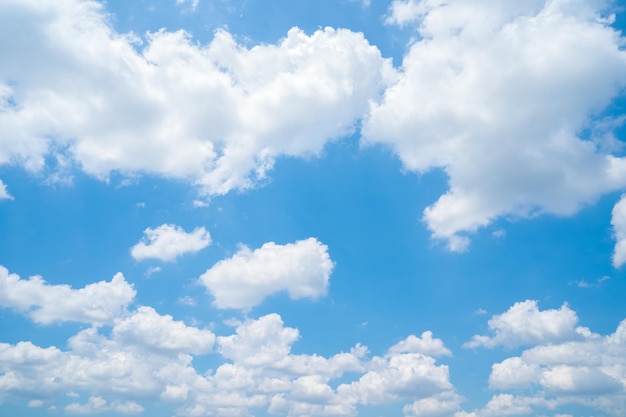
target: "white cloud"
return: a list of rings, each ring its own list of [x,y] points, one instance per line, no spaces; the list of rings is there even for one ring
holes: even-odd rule
[[[116,274],[110,282],[103,281],[91,284],[76,290],[67,285],[49,285],[39,276],[34,276],[25,281],[16,274],[10,274],[6,268],[0,265],[0,306],[15,309],[25,314],[37,323],[48,324],[57,321],[70,321],[91,323],[97,325],[110,323],[117,317],[124,312],[126,308],[134,299],[136,292],[121,273]]]
[[[11,63],[0,68],[0,130],[6,133],[0,139],[0,164],[15,163],[36,171],[45,167],[45,157],[55,149],[61,149],[73,166],[104,180],[113,171],[128,175],[149,174],[185,180],[198,185],[207,194],[223,194],[233,189],[247,189],[264,178],[280,155],[299,157],[319,154],[327,142],[354,132],[356,123],[367,108],[369,100],[380,95],[393,71],[390,61],[382,58],[378,49],[370,45],[361,33],[326,28],[309,35],[294,27],[278,44],[264,44],[249,48],[237,43],[227,31],[221,29],[207,45],[199,45],[185,31],[169,32],[163,30],[148,35],[141,46],[136,36],[116,33],[110,26],[100,3],[83,0],[8,0],[3,3],[3,12],[0,16],[0,54],[12,57]]]
[[[463,399],[464,398],[454,392],[447,392],[443,393],[419,400],[416,401],[412,404],[405,406],[403,410],[405,415],[409,417],[446,417],[451,416],[452,413],[458,410]]]
[[[364,123],[363,142],[387,144],[397,153],[406,169],[419,172],[442,168],[448,176],[449,190],[423,212],[423,217],[434,238],[447,242],[449,250],[464,252],[470,243],[467,235],[503,216],[530,217],[543,213],[571,215],[603,194],[626,187],[626,158],[614,156],[591,140],[580,137],[582,130],[593,132],[608,123],[593,119],[626,85],[626,53],[621,46],[624,39],[601,14],[604,2],[541,0],[517,2],[474,0],[393,1],[389,22],[404,24],[415,20],[419,36],[404,58],[399,82],[386,90],[382,103],[373,105]]]
[[[291,299],[310,298],[315,299],[326,294],[330,275],[334,266],[328,253],[328,248],[314,238],[311,238],[284,245],[279,245],[272,242],[266,243],[260,248],[253,251],[243,246],[233,257],[220,261],[200,276],[199,280],[215,298],[214,305],[221,309],[228,308],[247,309],[259,304],[268,296],[285,290]]]
[[[574,340],[536,339],[536,345],[521,352],[520,356],[511,357],[493,365],[489,380],[489,388],[506,392],[494,395],[484,408],[463,415],[479,417],[498,417],[504,415],[544,415],[543,410],[548,410],[558,415],[558,407],[570,405],[581,405],[611,416],[622,416],[626,410],[626,357],[623,353],[626,348],[626,319],[617,326],[615,333],[605,336],[597,335],[585,328],[577,328],[578,337]],[[528,317],[530,324],[534,318]],[[512,391],[514,395],[505,391]]]
[[[564,303],[559,310],[553,309],[539,311],[537,301],[527,300],[523,302],[515,303],[508,311],[500,315],[494,315],[488,322],[489,328],[495,333],[493,337],[478,335],[473,336],[471,341],[465,343],[464,347],[474,348],[482,346],[490,348],[501,345],[511,347],[530,344],[556,342],[578,339],[582,337],[580,333],[582,330],[575,327],[578,321],[577,314]]]
[[[616,242],[613,257],[613,265],[617,268],[621,267],[626,261],[626,195],[623,195],[613,208],[612,213],[611,223],[613,227],[613,231]]]
[[[64,409],[67,414],[97,414],[111,411],[123,414],[138,414],[143,412],[144,408],[138,404],[133,402],[126,402],[124,403],[116,402],[112,404],[108,404],[106,400],[101,397],[91,396],[86,404],[72,403],[68,404]]]
[[[2,180],[0,180],[0,200],[9,199],[7,200],[11,200],[15,199],[13,197],[8,191],[6,186]]]
[[[205,248],[211,244],[211,238],[209,232],[203,227],[196,228],[190,233],[185,232],[183,228],[179,226],[168,224],[164,224],[154,229],[148,228],[144,232],[144,236],[141,241],[131,248],[131,254],[133,258],[137,260],[154,259],[170,262],[174,261],[180,256],[187,253],[195,253]]]
[[[443,341],[440,339],[433,339],[431,331],[425,331],[419,338],[414,335],[410,335],[405,339],[388,349],[390,354],[405,353],[420,353],[432,356],[450,356],[451,354],[450,350],[445,347]]]
[[[179,321],[174,321],[171,315],[160,316],[152,307],[139,307],[133,314],[116,322],[112,332],[113,338],[125,344],[140,344],[149,349],[153,348],[171,351],[199,354],[210,352],[215,341],[215,335],[209,330],[190,327]]]

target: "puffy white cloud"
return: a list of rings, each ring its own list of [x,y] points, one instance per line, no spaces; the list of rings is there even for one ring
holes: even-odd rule
[[[553,309],[539,311],[536,300],[527,300],[523,302],[515,303],[508,311],[500,315],[494,315],[488,322],[489,327],[495,334],[491,337],[487,336],[475,335],[470,342],[465,343],[464,347],[472,348],[482,346],[490,348],[501,345],[509,347],[532,344],[556,342],[578,339],[582,337],[580,333],[585,330],[574,327],[578,321],[576,313],[569,308],[567,304],[563,304],[559,310]]]
[[[11,200],[14,198],[13,197],[8,191],[5,183],[1,180],[0,181],[0,200],[4,200],[6,199]]]
[[[613,257],[613,265],[617,268],[621,267],[626,261],[626,195],[623,195],[614,207],[612,211],[612,217],[611,222],[616,242]]]
[[[369,44],[362,34],[340,29],[324,28],[310,35],[295,27],[278,44],[263,44],[249,48],[236,42],[228,32],[219,29],[209,44],[199,45],[184,31],[170,32],[163,30],[149,34],[142,40],[133,34],[119,34],[112,29],[100,3],[87,0],[8,0],[3,2],[0,18],[0,55],[12,57],[11,63],[0,68],[0,130],[4,133],[0,139],[0,163],[18,163],[31,170],[43,169],[46,156],[59,155],[84,172],[105,179],[113,171],[128,174],[150,173],[196,183],[206,194],[222,194],[234,189],[246,189],[264,178],[278,156],[300,156],[317,155],[327,142],[354,132],[356,122],[367,109],[369,100],[380,95],[393,73],[391,62],[382,58],[379,50]]]
[[[607,122],[593,119],[626,85],[626,51],[621,47],[625,39],[610,25],[611,19],[601,15],[605,2],[542,0],[518,2],[482,0],[395,0],[388,22],[404,24],[415,20],[419,35],[404,58],[399,82],[387,89],[382,102],[373,105],[363,127],[363,143],[386,143],[397,153],[406,169],[421,172],[442,168],[448,176],[449,190],[423,212],[423,218],[435,239],[446,241],[450,250],[463,251],[469,247],[469,234],[503,216],[526,217],[544,213],[570,215],[603,194],[626,187],[626,158],[613,156],[598,141]],[[583,131],[590,131],[591,141],[581,135]]]
[[[626,410],[626,357],[623,353],[626,349],[626,319],[618,325],[614,334],[602,336],[580,327],[577,340],[560,340],[545,339],[536,341],[537,345],[522,352],[520,356],[511,357],[493,365],[489,380],[490,388],[503,391],[514,390],[515,395],[506,392],[495,395],[484,408],[465,415],[479,417],[493,417],[505,415],[541,415],[543,410],[558,411],[558,407],[575,404],[584,406],[611,416],[622,416]]]
[[[432,356],[450,356],[451,354],[450,350],[445,347],[443,341],[437,338],[433,339],[431,331],[426,331],[422,333],[421,337],[417,337],[414,335],[410,335],[405,339],[388,349],[390,354],[404,353],[420,353]]]
[[[292,345],[299,337],[299,331],[294,328],[284,327],[281,317],[277,314],[270,314],[255,320],[248,320],[237,327],[236,334],[229,336],[220,336],[217,340],[220,353],[225,357],[233,360],[238,363],[250,366],[259,366],[272,364],[288,355]]]
[[[112,332],[114,338],[125,344],[140,344],[152,348],[198,354],[210,352],[215,341],[215,336],[211,331],[188,326],[180,321],[174,321],[171,315],[161,316],[151,307],[139,307],[133,314],[116,322]]]
[[[156,259],[172,262],[178,257],[187,253],[195,253],[205,248],[211,244],[211,237],[208,231],[203,227],[195,228],[192,232],[188,233],[180,226],[169,224],[164,224],[154,229],[148,228],[144,231],[144,236],[141,241],[131,248],[131,255],[135,260]]]
[[[334,266],[328,253],[328,248],[314,238],[310,238],[285,245],[281,245],[270,242],[253,251],[244,246],[231,258],[220,261],[200,276],[199,280],[214,297],[214,305],[219,309],[229,308],[246,309],[258,305],[268,296],[285,290],[291,299],[310,298],[314,299],[326,294],[330,275]]]
[[[405,406],[403,410],[405,415],[411,417],[446,417],[452,415],[453,412],[458,411],[464,398],[454,392],[445,392],[433,396],[416,401],[412,404]]]
[[[125,311],[126,307],[132,302],[136,294],[132,285],[127,282],[121,273],[116,274],[110,282],[102,281],[87,285],[83,288],[73,289],[68,285],[49,285],[39,276],[33,276],[26,280],[22,279],[16,274],[12,274],[4,267],[0,265],[0,306],[15,309],[27,315],[37,323],[48,324],[57,321],[70,321],[91,323],[97,325],[110,323]]]

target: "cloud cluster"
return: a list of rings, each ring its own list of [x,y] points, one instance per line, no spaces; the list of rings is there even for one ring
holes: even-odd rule
[[[141,241],[131,248],[131,254],[133,258],[139,261],[147,259],[156,259],[171,262],[180,256],[187,253],[195,253],[203,249],[211,244],[211,238],[209,232],[203,227],[196,228],[190,233],[185,232],[183,228],[179,226],[168,224],[164,224],[154,229],[148,228],[144,232],[144,236]]]
[[[11,0],[3,2],[0,16],[0,55],[12,57],[11,63],[0,67],[0,162],[20,164],[30,170],[42,170],[48,158],[60,158],[89,174],[105,179],[114,171],[122,173],[147,173],[186,180],[199,185],[207,194],[222,194],[234,189],[246,189],[264,178],[278,155],[307,156],[319,154],[326,142],[354,132],[356,120],[366,111],[370,99],[379,95],[393,73],[390,61],[382,58],[378,49],[370,45],[362,34],[326,28],[309,35],[294,27],[277,45],[259,45],[249,48],[237,43],[226,30],[217,31],[211,43],[200,45],[185,31],[151,33],[143,40],[132,34],[119,34],[112,29],[101,3],[89,0]]]
[[[199,280],[214,297],[214,305],[219,308],[247,309],[259,304],[268,296],[285,290],[291,299],[312,298],[314,299],[326,294],[330,275],[334,266],[328,251],[328,247],[313,237],[284,245],[280,245],[270,242],[253,251],[244,246],[233,256],[217,263],[200,276]]]
[[[419,337],[411,335],[388,350],[385,355],[369,357],[367,347],[358,344],[348,351],[325,357],[315,354],[292,354],[292,347],[300,337],[299,330],[285,325],[279,314],[271,314],[239,323],[233,334],[217,336],[209,330],[190,326],[167,315],[160,315],[153,307],[140,306],[133,311],[122,311],[108,323],[109,328],[94,326],[80,331],[68,340],[66,351],[53,346],[41,347],[30,342],[0,343],[0,395],[25,397],[33,406],[55,406],[59,398],[67,393],[89,396],[65,406],[65,412],[78,414],[109,413],[135,414],[143,411],[142,401],[163,401],[178,407],[177,416],[217,415],[247,415],[254,409],[264,409],[271,413],[290,416],[313,415],[354,415],[360,406],[405,402],[407,414],[415,415],[420,401],[445,410],[458,409],[461,399],[450,382],[448,367],[437,363],[435,356],[451,354],[442,341],[425,332]],[[193,355],[220,355],[217,368],[201,375],[193,366]],[[64,307],[58,304],[49,308],[59,310],[53,316],[62,317]]]
[[[490,322],[502,323],[509,322],[509,326],[501,325],[513,330],[506,336],[504,330],[488,341],[493,345],[499,337],[499,343],[506,345],[508,340],[515,344],[523,339],[525,344],[536,345],[523,351],[520,356],[511,357],[493,365],[489,379],[489,388],[501,391],[514,391],[495,394],[483,409],[468,413],[463,413],[458,417],[492,417],[506,415],[539,415],[543,409],[555,410],[562,406],[575,404],[602,411],[608,415],[619,416],[626,412],[626,358],[623,353],[626,348],[626,321],[621,322],[613,334],[602,336],[580,326],[575,332],[573,326],[577,320],[575,314],[565,306],[558,310],[537,311],[533,308],[527,309],[522,315],[509,313],[523,303],[519,303],[500,316],[494,316]],[[526,325],[533,329],[524,335],[516,334],[517,324],[512,316],[526,319]],[[508,314],[511,320],[501,318]]]
[[[598,115],[626,85],[626,55],[621,34],[610,25],[612,17],[602,15],[604,2],[541,0],[514,2],[482,0],[394,0],[387,23],[404,25],[413,22],[420,36],[404,57],[399,82],[387,89],[381,103],[374,104],[364,123],[364,142],[386,144],[395,151],[407,169],[422,173],[438,167],[448,175],[449,191],[424,211],[423,217],[434,238],[444,240],[452,251],[465,251],[469,244],[469,234],[503,216],[532,216],[542,212],[568,216],[605,193],[626,187],[626,159],[611,155],[601,144],[607,134],[602,128],[611,120],[597,120]]]

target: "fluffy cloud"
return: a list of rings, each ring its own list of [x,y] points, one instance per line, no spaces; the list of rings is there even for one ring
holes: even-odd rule
[[[0,200],[8,199],[12,201],[13,197],[8,191],[6,186],[2,180],[0,180]]]
[[[626,348],[626,320],[620,323],[613,334],[602,336],[583,328],[578,328],[576,340],[545,338],[535,338],[535,346],[523,351],[520,356],[511,357],[493,365],[489,380],[489,388],[504,391],[513,390],[515,395],[506,392],[497,394],[482,409],[462,415],[481,417],[493,417],[505,415],[539,415],[545,409],[556,411],[558,407],[573,404],[585,406],[612,416],[622,416],[626,410],[626,358],[623,353]],[[529,318],[528,324],[532,323],[533,319]],[[553,314],[559,313],[553,309]]]
[[[0,343],[0,396],[18,396],[37,404],[52,404],[69,392],[80,392],[90,398],[66,405],[65,412],[84,414],[117,412],[131,414],[141,412],[143,402],[163,401],[179,406],[176,414],[183,416],[218,415],[249,415],[253,409],[266,409],[271,413],[291,416],[312,415],[355,415],[358,406],[417,401],[406,405],[405,414],[413,416],[435,416],[437,411],[453,410],[461,399],[454,391],[449,379],[447,366],[436,364],[435,358],[419,353],[403,353],[392,347],[386,355],[369,358],[367,348],[358,344],[348,352],[341,352],[329,357],[291,353],[291,347],[299,337],[298,329],[285,326],[280,315],[272,314],[240,323],[233,334],[218,337],[216,350],[222,357],[216,369],[201,374],[193,367],[191,353],[205,353],[210,349],[213,337],[210,332],[185,325],[169,316],[158,315],[151,307],[141,307],[128,316],[117,321],[110,332],[94,327],[83,330],[68,340],[66,352],[54,346],[43,348],[26,341],[15,344]]]
[[[613,265],[617,268],[621,267],[626,261],[626,195],[623,195],[617,204],[613,207],[611,222],[616,242],[613,257]]]
[[[493,316],[488,323],[490,329],[495,333],[493,337],[477,335],[473,336],[472,340],[463,346],[472,348],[482,346],[490,348],[501,345],[509,347],[540,343],[560,342],[567,340],[573,340],[581,338],[585,329],[575,327],[578,321],[576,313],[569,308],[567,304],[563,304],[559,310],[553,309],[539,311],[537,301],[531,300],[515,303],[508,311],[500,315]]]
[[[449,190],[423,212],[423,218],[435,239],[446,241],[450,250],[463,251],[469,247],[469,234],[503,216],[527,217],[542,213],[569,215],[606,193],[626,187],[626,159],[611,155],[600,143],[608,133],[603,130],[607,120],[596,123],[595,117],[626,85],[626,51],[621,47],[625,39],[610,25],[611,19],[600,15],[604,2],[537,0],[523,2],[452,0],[395,0],[391,6],[390,23],[404,24],[416,20],[420,39],[413,44],[404,59],[400,78],[397,84],[387,89],[382,102],[373,106],[363,128],[364,143],[386,143],[398,154],[406,169],[422,172],[441,167],[448,176]],[[581,131],[591,132],[589,140]]]
[[[112,171],[137,174],[147,173],[190,181],[199,185],[207,194],[222,194],[234,189],[246,189],[264,177],[278,156],[308,156],[318,154],[327,142],[353,132],[357,121],[367,108],[369,100],[382,92],[393,72],[390,61],[382,58],[378,49],[367,42],[362,34],[326,28],[309,35],[294,27],[278,44],[249,47],[238,44],[228,32],[220,29],[210,43],[199,46],[185,31],[150,33],[142,41],[133,34],[119,34],[112,29],[100,3],[88,0],[10,0],[3,3],[0,15],[0,55],[12,57],[11,62],[0,69],[0,130],[4,133],[0,139],[0,163],[17,163],[31,170],[40,170],[46,166],[46,157],[59,157],[97,178],[107,178]]]
[[[15,309],[27,315],[37,323],[48,324],[57,321],[69,321],[91,323],[97,325],[111,323],[113,319],[119,316],[134,299],[136,292],[121,273],[116,274],[110,282],[103,281],[87,285],[83,288],[76,290],[67,285],[49,285],[39,276],[34,276],[25,281],[16,274],[10,274],[6,268],[0,265],[0,306]]]
[[[116,322],[112,332],[114,338],[126,344],[138,343],[150,348],[162,349],[169,351],[199,354],[210,352],[215,341],[215,335],[210,331],[187,326],[182,321],[174,321],[170,315],[161,316],[151,307],[140,307],[133,314]]]
[[[328,253],[328,247],[313,238],[284,245],[279,245],[272,242],[266,243],[260,248],[253,251],[243,246],[233,257],[219,262],[200,276],[199,280],[215,298],[214,305],[218,308],[228,308],[247,309],[261,303],[265,297],[285,290],[291,299],[316,298],[326,294],[329,278],[334,266]]]
[[[190,233],[185,232],[183,228],[179,226],[167,224],[164,224],[154,229],[148,228],[144,231],[144,236],[141,241],[131,248],[131,254],[134,259],[141,260],[153,258],[165,261],[173,261],[178,257],[187,253],[196,253],[211,244],[211,238],[209,232],[203,227],[196,228]]]
[[[432,332],[426,331],[422,333],[421,337],[416,337],[415,335],[411,335],[396,344],[389,349],[389,354],[406,353],[419,353],[432,356],[450,356],[451,352],[445,347],[443,341],[440,339],[433,339]]]

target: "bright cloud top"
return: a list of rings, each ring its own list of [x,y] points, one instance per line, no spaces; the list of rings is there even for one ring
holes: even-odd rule
[[[593,120],[626,85],[626,53],[620,33],[610,26],[611,18],[601,15],[604,2],[536,1],[514,2],[479,0],[426,1],[396,0],[391,7],[390,23],[404,24],[414,21],[421,39],[413,43],[405,57],[398,83],[387,89],[381,104],[374,104],[364,124],[364,142],[387,144],[394,149],[407,169],[422,172],[441,167],[448,176],[449,191],[424,211],[423,218],[435,238],[446,241],[451,251],[466,251],[470,242],[467,234],[487,225],[502,216],[530,216],[545,212],[568,216],[605,193],[626,187],[626,159],[613,156],[604,144],[610,136],[607,126],[619,124],[619,120]]]
[[[472,340],[463,346],[472,348],[482,346],[490,348],[501,345],[509,347],[540,343],[560,342],[566,340],[572,340],[580,338],[579,330],[575,326],[578,321],[577,314],[564,303],[559,310],[553,309],[539,311],[536,300],[527,300],[527,301],[515,303],[508,311],[500,315],[493,316],[488,322],[489,328],[495,333],[492,337],[477,335],[473,336]]]
[[[34,276],[25,281],[16,274],[10,274],[6,268],[0,265],[0,306],[7,308],[12,308],[28,316],[37,323],[48,324],[57,321],[83,322],[98,325],[110,323],[132,302],[136,294],[132,285],[127,282],[121,273],[116,274],[110,282],[103,281],[91,284],[76,290],[67,285],[49,285],[39,276]]]
[[[180,256],[187,253],[195,253],[205,248],[211,244],[211,238],[209,232],[203,227],[195,228],[192,232],[188,233],[180,226],[168,224],[164,224],[154,229],[148,228],[144,231],[144,236],[141,241],[131,248],[131,254],[133,258],[139,261],[147,259],[158,259],[162,261],[173,262]]]
[[[353,133],[357,119],[366,111],[370,99],[379,95],[393,72],[390,61],[382,58],[378,49],[368,43],[362,34],[327,28],[308,36],[295,27],[277,45],[260,45],[250,48],[238,44],[228,32],[220,29],[208,45],[197,45],[185,31],[169,32],[163,30],[147,35],[144,45],[135,35],[124,35],[113,32],[99,2],[77,0],[8,0],[0,17],[0,54],[12,57],[10,65],[3,65],[0,71],[0,130],[6,133],[0,137],[0,164],[16,163],[34,171],[44,169],[46,157],[60,158],[99,178],[107,178],[111,172],[155,174],[169,178],[181,178],[197,184],[208,194],[224,194],[231,190],[248,188],[264,177],[278,155],[309,156],[320,152],[327,141]],[[46,77],[40,77],[40,68],[46,68]]]
[[[311,298],[315,299],[326,294],[330,275],[334,266],[327,247],[314,238],[310,238],[285,245],[281,245],[270,242],[253,251],[244,246],[232,258],[220,261],[200,276],[199,280],[214,297],[214,305],[218,308],[248,309],[259,304],[268,296],[285,290],[291,299]]]

